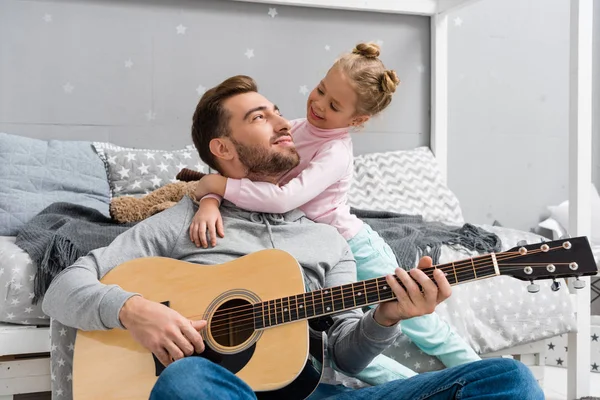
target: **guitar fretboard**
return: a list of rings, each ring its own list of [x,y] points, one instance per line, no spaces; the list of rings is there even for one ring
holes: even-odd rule
[[[384,277],[372,279],[319,290],[287,297],[257,303],[253,305],[254,325],[256,329],[262,329],[289,322],[305,319],[309,319],[353,309],[394,299],[396,296]],[[443,270],[449,283],[453,285],[486,278],[497,275],[494,265],[494,255],[492,254],[477,258],[477,268],[473,259],[462,261],[459,267],[452,263],[437,265],[436,268]],[[434,268],[424,272],[431,278]],[[396,277],[397,282],[404,287],[400,280]]]

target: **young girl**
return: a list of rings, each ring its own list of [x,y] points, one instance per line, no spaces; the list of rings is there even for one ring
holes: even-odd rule
[[[241,208],[257,212],[284,213],[296,208],[301,209],[310,220],[334,226],[348,242],[356,260],[358,281],[394,273],[398,265],[392,250],[377,233],[351,213],[347,201],[347,192],[351,185],[353,174],[353,150],[349,128],[361,126],[388,106],[400,80],[393,70],[386,70],[379,57],[380,51],[378,45],[361,43],[350,53],[339,58],[308,97],[306,118],[292,121],[292,133],[296,149],[300,157],[300,164],[284,176],[279,185],[263,182],[253,182],[247,179],[230,179],[214,174],[202,177],[195,194],[197,199],[203,199],[190,227],[190,238],[199,246],[208,247],[206,233],[208,229],[212,247],[216,245],[216,235],[224,236],[218,199],[205,199],[210,194],[221,196]],[[403,332],[427,354],[435,355],[448,367],[480,359],[473,350],[444,322],[435,313],[400,322]],[[410,377],[416,373],[384,356],[379,356],[357,377],[372,385],[395,379]]]

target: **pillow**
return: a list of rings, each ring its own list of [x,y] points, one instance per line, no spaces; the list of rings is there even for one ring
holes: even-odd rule
[[[15,244],[15,238],[0,236],[0,322],[39,325],[49,325],[49,320],[42,310],[42,303],[40,300],[35,306],[31,302],[33,298],[34,286],[34,277],[36,273],[37,266],[33,264],[29,255]]]
[[[591,245],[600,246],[600,196],[594,185],[591,184],[590,192],[591,214],[591,230],[589,238]],[[551,217],[559,223],[566,232],[569,228],[569,201],[567,200],[556,206],[549,206],[548,208],[551,214]]]
[[[103,164],[94,151],[90,142],[53,140],[49,141],[34,139],[0,132],[0,236],[15,236],[20,228],[34,216],[50,204],[61,201],[74,203],[93,208],[107,215],[110,201],[108,184]]]
[[[193,169],[202,172],[208,171],[208,167],[200,160],[198,153],[194,147],[190,145],[183,149],[167,151],[162,150],[139,149],[122,147],[107,143],[94,142],[93,146],[100,157],[104,162],[110,186],[111,197],[128,196],[133,196],[137,197],[145,195],[158,188],[172,182],[178,182],[175,178],[179,171],[184,168]]]
[[[363,209],[388,211],[406,214],[421,214],[425,220],[443,222],[453,224],[464,224],[464,218],[457,198],[443,182],[437,161],[427,146],[408,151],[397,151],[367,154],[356,157],[354,163],[354,180],[348,195],[348,202],[353,207]]]

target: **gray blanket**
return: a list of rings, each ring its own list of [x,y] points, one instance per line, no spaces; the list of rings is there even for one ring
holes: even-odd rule
[[[33,304],[35,304],[43,297],[53,278],[65,268],[73,263],[79,258],[86,255],[91,250],[109,245],[117,236],[136,223],[119,224],[94,209],[74,204],[62,202],[58,202],[50,205],[29,221],[20,231],[17,235],[15,244],[28,253],[34,263],[38,266],[34,281],[34,295]]]
[[[468,223],[462,226],[451,226],[438,222],[424,221],[420,215],[410,215],[381,211],[372,211],[351,208],[351,212],[366,223],[384,239],[391,247],[401,267],[408,270],[414,267],[417,257],[430,256],[434,264],[438,264],[442,246],[461,247],[484,254],[501,251],[501,241],[498,236]]]

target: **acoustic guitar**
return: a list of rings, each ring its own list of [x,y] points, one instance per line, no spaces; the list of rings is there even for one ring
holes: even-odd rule
[[[117,266],[101,280],[106,284],[117,284],[127,291],[139,293],[147,299],[165,304],[189,319],[205,319],[208,325],[201,332],[207,349],[201,355],[231,371],[248,384],[260,399],[304,399],[313,391],[320,379],[320,369],[315,365],[314,358],[322,359],[323,345],[319,337],[309,334],[309,320],[343,311],[394,300],[395,296],[384,277],[306,292],[301,267],[291,255],[283,251],[270,249],[257,252],[220,265],[202,266],[172,259],[156,257],[134,259]],[[90,399],[147,399],[158,376],[164,368],[154,355],[134,340],[126,330],[115,329],[106,331],[78,331],[74,351],[73,391],[75,400]],[[573,287],[580,288],[585,285],[577,278],[597,274],[597,269],[587,237],[576,237],[567,239],[515,247],[505,252],[488,254],[436,266],[425,271],[431,278],[434,268],[443,270],[450,284],[454,285],[504,275],[531,282],[528,288],[531,293],[540,289],[534,280],[577,277]],[[551,288],[557,291],[560,284],[555,280]]]

